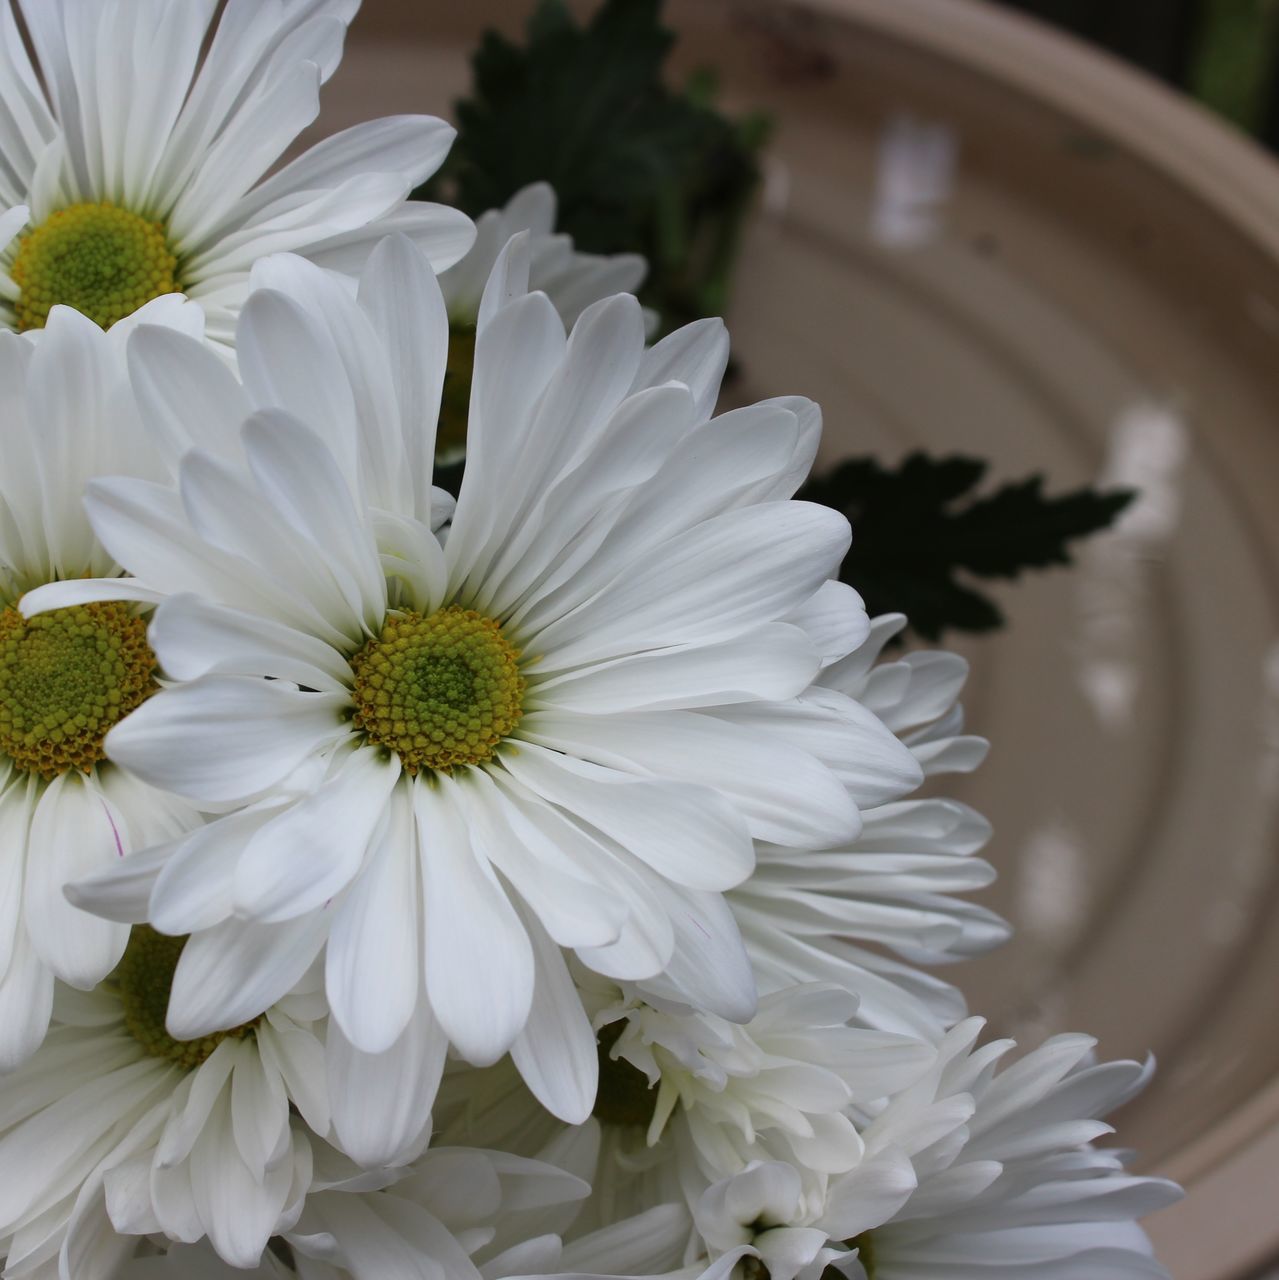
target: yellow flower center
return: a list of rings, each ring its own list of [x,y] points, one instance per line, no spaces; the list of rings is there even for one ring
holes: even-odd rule
[[[355,724],[372,741],[395,752],[410,775],[424,769],[444,771],[487,761],[519,722],[526,685],[518,667],[518,655],[494,619],[452,605],[429,616],[406,612],[390,616],[380,634],[353,657]]]
[[[177,259],[160,224],[105,202],[76,204],[55,213],[21,238],[10,273],[20,292],[16,305],[20,330],[43,328],[53,305],[65,304],[84,314],[105,329],[158,296],[180,291],[177,275]]]
[[[147,642],[146,624],[119,601],[67,607],[26,619],[12,606],[0,612],[0,748],[19,768],[50,779],[73,768],[87,772],[104,757],[103,742],[108,730],[155,691],[155,658]]]
[[[121,1001],[126,1028],[149,1056],[167,1059],[188,1072],[201,1065],[225,1038],[242,1039],[252,1035],[260,1019],[190,1041],[178,1041],[168,1033],[165,1023],[174,974],[187,938],[159,934],[148,926],[137,926],[132,929],[124,955],[110,981]]]

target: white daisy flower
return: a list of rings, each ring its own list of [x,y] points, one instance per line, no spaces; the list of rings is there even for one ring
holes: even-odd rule
[[[440,283],[451,325],[458,329],[474,328],[479,316],[481,300],[495,264],[511,237],[521,232],[529,232],[529,288],[544,291],[568,329],[590,305],[614,294],[636,292],[647,272],[647,263],[639,254],[596,255],[577,251],[570,236],[555,231],[557,200],[553,188],[546,182],[535,182],[515,194],[502,209],[488,210],[476,220],[475,245],[454,265],[440,274]]]
[[[496,268],[480,317],[466,479],[442,546],[429,468],[446,351],[444,305],[426,263],[407,242],[387,242],[364,276],[358,301],[300,261],[270,268],[295,280],[295,297],[267,288],[247,304],[238,339],[245,391],[199,397],[206,436],[224,439],[245,414],[243,471],[195,451],[184,460],[178,490],[121,480],[90,486],[87,504],[100,535],[137,577],[128,589],[161,602],[150,636],[170,684],[111,736],[109,752],[147,779],[203,806],[253,803],[253,809],[82,889],[79,901],[192,938],[178,971],[170,1016],[173,1033],[191,1037],[246,1020],[279,997],[327,943],[327,992],[343,1038],[364,1054],[382,1053],[406,1035],[426,1055],[437,1023],[467,1061],[490,1064],[509,1049],[539,1098],[560,1117],[580,1122],[595,1099],[595,1040],[560,949],[613,980],[664,979],[691,1004],[733,1019],[752,1015],[755,983],[722,892],[751,873],[754,837],[819,849],[855,835],[860,821],[845,780],[855,769],[840,731],[860,715],[852,700],[826,692],[818,710],[799,698],[817,671],[837,620],[855,644],[866,631],[859,600],[831,580],[850,538],[845,520],[828,509],[788,500],[813,458],[820,418],[810,402],[786,398],[711,417],[727,346],[718,322],[694,325],[646,351],[638,303],[623,295],[587,308],[569,338],[546,295],[527,292],[527,242],[517,237]],[[210,352],[162,337],[165,360],[147,370],[141,333],[134,366],[141,399],[189,419],[194,391],[214,385]],[[915,759],[885,730],[856,736],[866,770],[913,779]],[[85,582],[28,596],[32,611],[115,593],[119,584]],[[326,775],[306,800],[282,799],[279,788],[307,761]]]
[[[6,1277],[108,1277],[132,1252],[138,1235],[162,1235],[188,1244],[207,1237],[219,1256],[236,1267],[255,1267],[270,1236],[295,1222],[311,1183],[312,1157],[307,1129],[322,1136],[329,1127],[323,1041],[323,998],[305,985],[249,1023],[196,1040],[178,1041],[167,1032],[164,1021],[169,986],[184,940],[136,928],[113,976],[91,994],[60,988],[53,1027],[39,1052],[4,1080],[0,1135],[0,1167],[23,1174],[0,1179],[0,1252],[7,1253]]]
[[[219,20],[217,0],[18,0],[37,60],[28,59],[10,0],[3,0],[0,20],[0,205],[29,205],[30,229],[0,256],[0,325],[21,330],[41,328],[54,304],[72,305],[105,328],[159,295],[183,291],[206,309],[210,339],[230,344],[254,260],[286,249],[343,271],[356,272],[377,240],[393,229],[410,235],[441,269],[456,261],[472,243],[473,225],[457,210],[405,200],[410,190],[440,166],[455,130],[435,118],[402,116],[360,124],[324,141],[268,177],[267,173],[318,112],[319,89],[340,61],[345,32],[360,0],[230,0]]]
[[[594,1113],[605,1126],[614,1159],[603,1163],[600,1179],[610,1182],[610,1201],[632,1213],[651,1204],[626,1200],[627,1171],[640,1137],[650,1149],[665,1140],[669,1158],[682,1165],[679,1182],[692,1202],[710,1184],[762,1160],[784,1160],[803,1170],[804,1193],[821,1200],[828,1176],[846,1172],[861,1161],[863,1144],[847,1112],[856,1103],[870,1103],[924,1072],[935,1058],[935,1050],[923,1040],[850,1027],[858,999],[839,988],[810,983],[764,996],[757,1015],[745,1025],[659,1002],[634,991],[596,1012],[595,1023],[600,1028],[601,1078]]]
[[[858,1167],[829,1179],[824,1204],[807,1195],[801,1170],[783,1161],[759,1163],[708,1189],[693,1211],[700,1246],[686,1254],[700,1280],[758,1277],[760,1264],[774,1280],[815,1280],[831,1265],[850,1280],[1089,1280],[1099,1276],[1141,1280],[1168,1280],[1136,1220],[1177,1200],[1181,1191],[1166,1180],[1130,1175],[1125,1168],[1127,1153],[1094,1147],[1093,1142],[1113,1130],[1098,1119],[1130,1099],[1147,1081],[1152,1067],[1127,1061],[1095,1065],[1089,1036],[1059,1036],[998,1073],[997,1064],[1013,1046],[1006,1041],[973,1048],[982,1023],[971,1019],[946,1035],[934,1068],[894,1095],[862,1129],[865,1155]]]
[[[1154,1063],[1094,1062],[1095,1039],[1082,1035],[1059,1035],[998,1072],[999,1061],[1016,1046],[1005,1040],[974,1048],[983,1023],[973,1018],[954,1028],[942,1043],[938,1063],[926,1076],[901,1092],[863,1132],[868,1147],[904,1150],[912,1159],[920,1186],[889,1222],[870,1231],[864,1252],[870,1280],[974,1280],[994,1275],[1010,1280],[1090,1280],[1098,1275],[1167,1280],[1136,1220],[1179,1199],[1181,1190],[1166,1180],[1130,1175],[1125,1168],[1128,1153],[1092,1145],[1114,1130],[1100,1119],[1133,1098],[1149,1080]]]
[[[864,825],[858,838],[821,851],[797,850],[766,842],[758,847],[755,874],[728,895],[764,991],[800,981],[836,982],[854,989],[861,999],[859,1019],[869,1025],[933,1039],[968,1012],[962,995],[953,985],[919,969],[983,953],[1007,940],[1010,927],[992,911],[954,896],[984,888],[994,880],[994,868],[975,855],[990,838],[990,824],[971,807],[947,798],[907,799],[914,784],[870,776],[863,767],[861,778],[847,778]],[[852,654],[825,667],[807,698],[820,701],[828,691],[860,708],[860,732],[891,730],[916,760],[919,778],[975,769],[986,755],[986,741],[964,733],[960,697],[968,666],[957,654],[929,651],[907,653],[895,660],[875,663],[885,642],[905,625],[901,614],[876,618],[866,639]]]
[[[75,606],[29,621],[15,607],[23,591],[50,582],[119,572],[111,557],[94,536],[80,501],[86,479],[122,473],[165,479],[181,441],[181,427],[170,440],[154,437],[142,427],[129,386],[124,351],[130,323],[106,334],[85,317],[60,306],[38,338],[0,332],[0,383],[5,403],[5,447],[0,453],[0,1071],[11,1069],[37,1048],[48,1024],[56,978],[87,991],[118,963],[128,936],[127,927],[88,915],[66,902],[65,883],[118,863],[127,852],[178,836],[200,821],[193,807],[145,784],[105,759],[102,741],[113,724],[156,690],[155,659],[146,640],[146,622],[128,600]],[[203,321],[199,308],[176,296],[149,303],[134,319],[173,326],[186,342],[197,343]]]
[[[579,1233],[671,1201],[693,1209],[709,1185],[765,1161],[784,1161],[802,1171],[800,1194],[815,1215],[825,1203],[828,1180],[863,1163],[864,1146],[849,1113],[855,1105],[869,1105],[924,1073],[935,1060],[936,1047],[919,1039],[850,1027],[857,999],[841,989],[811,984],[765,996],[756,1017],[744,1026],[668,1003],[634,987],[622,992],[587,976],[585,998],[599,1032],[600,1081],[593,1113],[599,1127],[599,1152],[582,1171],[594,1188],[573,1227]],[[437,1111],[442,1139],[534,1152],[556,1132],[552,1120],[539,1114],[515,1073],[503,1065],[483,1072],[460,1068],[448,1073]]]
[[[441,461],[454,461],[464,454],[475,340],[481,300],[496,261],[513,235],[528,232],[529,288],[544,291],[568,328],[572,326],[589,305],[618,293],[634,293],[648,272],[645,260],[638,254],[598,255],[576,252],[571,237],[554,231],[557,203],[555,192],[547,182],[536,182],[518,191],[502,209],[487,211],[476,220],[476,241],[468,253],[439,277],[450,325],[449,361],[444,383],[436,450]]]

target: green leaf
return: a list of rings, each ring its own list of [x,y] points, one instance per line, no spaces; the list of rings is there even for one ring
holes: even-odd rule
[[[986,462],[962,456],[936,457],[914,452],[893,470],[869,458],[853,459],[810,481],[798,496],[842,510],[853,526],[853,543],[840,575],[862,594],[872,615],[900,610],[920,636],[934,641],[948,628],[979,633],[1003,626],[1004,618],[997,605],[978,589],[972,579],[1015,578],[1027,570],[1072,563],[1068,544],[1110,526],[1135,495],[1130,491],[1081,489],[1054,497],[1044,495],[1041,475],[1005,484],[985,497],[973,494],[986,474]]]
[[[523,47],[490,30],[473,58],[473,93],[455,106],[459,134],[442,173],[417,194],[451,200],[472,216],[501,205],[530,182],[546,180],[559,199],[559,229],[571,235],[582,251],[598,253],[641,252],[650,261],[650,275],[641,297],[664,317],[667,328],[722,310],[741,223],[759,182],[758,154],[769,132],[765,117],[755,114],[734,122],[714,110],[715,79],[700,71],[684,91],[670,88],[662,74],[675,37],[660,22],[660,0],[606,0],[587,23],[579,26],[561,0],[542,0],[532,15]]]

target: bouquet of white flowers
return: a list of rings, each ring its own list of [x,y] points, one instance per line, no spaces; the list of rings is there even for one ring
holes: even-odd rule
[[[315,111],[357,0],[208,0],[26,0],[3,2],[0,51],[0,370],[7,418],[0,468],[0,1244],[7,1280],[259,1276],[377,1280],[577,1275],[902,1280],[1164,1277],[1134,1220],[1177,1196],[1171,1183],[1129,1174],[1102,1118],[1143,1086],[1149,1065],[1095,1062],[1087,1036],[1061,1036],[1014,1060],[927,965],[988,950],[1008,933],[998,917],[958,896],[989,883],[985,819],[956,800],[913,795],[926,778],[977,767],[986,745],[962,728],[963,660],[937,651],[879,659],[902,617],[874,619],[837,575],[850,527],[835,510],[792,499],[812,464],[822,423],[817,405],[794,395],[716,414],[729,340],[720,321],[697,321],[650,345],[637,258],[583,255],[554,230],[554,195],[537,185],[480,220],[405,197],[444,160],[453,131],[435,118],[397,117],[349,129],[264,177]],[[435,459],[466,451],[457,500],[432,483]]]

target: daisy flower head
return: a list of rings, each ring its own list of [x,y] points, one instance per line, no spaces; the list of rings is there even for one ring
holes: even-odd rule
[[[529,287],[544,292],[569,328],[589,305],[611,295],[636,291],[647,273],[647,264],[639,254],[596,255],[577,251],[570,236],[555,232],[557,201],[553,188],[546,182],[535,182],[516,193],[503,208],[486,211],[476,221],[476,241],[466,255],[439,276],[450,324],[449,361],[441,404],[441,420],[436,446],[441,461],[458,459],[465,451],[467,414],[480,303],[495,263],[512,235],[528,233]]]
[[[826,666],[805,697],[819,703],[831,697],[851,700],[861,717],[845,745],[861,776],[847,779],[863,816],[858,837],[823,850],[797,850],[770,843],[759,844],[755,873],[728,895],[763,989],[810,981],[842,983],[860,996],[859,1020],[868,1025],[934,1039],[968,1012],[961,992],[924,968],[984,953],[1008,939],[1010,927],[992,911],[958,896],[982,889],[995,879],[994,869],[977,855],[991,835],[990,823],[967,804],[941,796],[911,797],[920,780],[975,769],[986,756],[987,742],[965,732],[959,697],[967,676],[967,663],[955,653],[915,650],[889,661],[877,661],[885,644],[906,622],[900,614],[875,619],[864,642],[843,658]],[[876,778],[868,766],[886,732],[912,757],[917,771],[903,786],[901,772]]]
[[[754,1012],[755,982],[722,892],[751,874],[756,837],[817,848],[856,834],[861,818],[837,769],[843,696],[827,697],[816,715],[800,697],[826,660],[866,633],[860,600],[831,580],[850,539],[846,521],[828,509],[790,500],[814,453],[820,415],[794,397],[712,416],[727,343],[718,321],[690,326],[646,351],[639,304],[624,294],[588,307],[568,335],[546,295],[528,291],[527,241],[516,237],[496,266],[480,315],[465,479],[445,537],[435,527],[448,508],[428,483],[448,330],[443,301],[425,260],[403,239],[378,249],[353,299],[317,268],[295,259],[270,265],[267,287],[248,302],[238,335],[244,388],[218,401],[241,429],[242,467],[188,453],[176,489],[123,478],[91,486],[86,501],[97,531],[135,576],[129,589],[160,601],[150,634],[168,684],[111,734],[110,755],[194,804],[250,807],[79,891],[79,902],[192,937],[178,970],[170,1015],[175,1033],[195,1036],[261,1013],[325,948],[327,987],[339,1035],[364,1054],[381,1054],[406,1034],[425,1044],[433,1018],[466,1060],[490,1064],[509,1049],[539,1098],[564,1119],[582,1121],[595,1099],[596,1041],[562,954],[616,981],[656,978],[696,1007],[741,1020]],[[157,336],[139,334],[134,349],[138,394],[157,413],[190,411],[183,389],[210,384],[210,352],[164,335],[167,392],[142,368]],[[27,596],[29,611],[114,594],[116,584],[85,582]],[[889,756],[911,777],[915,760],[884,730]],[[293,789],[300,769],[316,775],[300,800]]]
[[[40,619],[25,619],[16,605],[24,591],[49,583],[120,572],[93,533],[80,501],[85,482],[95,476],[121,473],[166,478],[176,453],[171,440],[153,437],[141,424],[128,378],[124,351],[130,323],[107,334],[70,308],[57,307],[38,339],[0,332],[0,381],[5,403],[5,446],[0,455],[0,831],[0,1071],[11,1069],[37,1047],[48,1024],[56,979],[86,990],[110,973],[124,950],[128,929],[72,908],[62,892],[67,882],[119,862],[126,853],[182,834],[200,820],[191,805],[145,785],[105,758],[104,739],[111,726],[157,691],[156,663],[137,604],[127,597],[109,602],[73,605]],[[176,296],[149,303],[137,316],[197,343],[203,323],[199,308]]]
[[[1093,1145],[1114,1130],[1102,1119],[1139,1093],[1151,1076],[1153,1062],[1096,1062],[1092,1037],[1071,1034],[1054,1037],[1010,1065],[1001,1063],[1015,1046],[1008,1040],[977,1046],[982,1020],[971,1018],[953,1028],[942,1041],[936,1065],[890,1100],[862,1131],[869,1150],[904,1152],[912,1161],[918,1184],[900,1209],[866,1235],[863,1265],[867,1280],[971,1280],[994,1275],[1009,1280],[1080,1280],[1099,1275],[1126,1280],[1167,1280],[1167,1272],[1155,1259],[1137,1220],[1180,1199],[1180,1189],[1166,1180],[1128,1173],[1128,1152]]]
[[[403,116],[361,124],[323,141],[267,178],[266,174],[317,114],[320,85],[335,71],[358,0],[230,0],[219,17],[217,0],[17,0],[33,57],[24,45],[11,0],[0,9],[0,204],[29,206],[29,227],[0,256],[0,325],[19,330],[41,329],[54,305],[71,305],[105,328],[160,295],[179,292],[199,301],[207,314],[209,339],[230,345],[254,260],[287,249],[344,271],[357,270],[377,239],[394,229],[412,236],[440,268],[457,260],[471,244],[473,227],[464,215],[437,205],[405,202],[409,191],[439,166],[455,132],[436,118]]]
[[[1099,1119],[1138,1093],[1150,1075],[1150,1064],[1095,1062],[1091,1037],[1058,1036],[1001,1071],[998,1066],[1014,1046],[1007,1041],[975,1046],[982,1024],[974,1018],[953,1028],[943,1039],[933,1065],[870,1106],[851,1107],[863,1144],[859,1164],[826,1180],[823,1197],[808,1194],[802,1167],[784,1160],[761,1160],[707,1188],[694,1208],[695,1241],[684,1257],[697,1260],[684,1274],[710,1280],[766,1275],[784,1280],[817,1280],[830,1266],[850,1280],[1033,1280],[1087,1280],[1099,1276],[1139,1280],[1167,1280],[1167,1272],[1155,1261],[1138,1219],[1175,1201],[1181,1192],[1167,1181],[1127,1173],[1127,1153],[1093,1145],[1112,1130]]]
[[[36,1055],[6,1079],[0,1162],[24,1175],[4,1178],[0,1193],[0,1249],[7,1253],[6,1276],[108,1276],[131,1255],[140,1235],[193,1243],[206,1238],[219,1257],[236,1267],[256,1267],[270,1236],[295,1222],[312,1179],[311,1133],[329,1129],[323,1046],[324,1003],[316,982],[306,983],[256,1019],[196,1040],[178,1041],[164,1027],[168,990],[185,940],[157,934],[145,926],[133,930],[121,962],[107,981],[90,993],[59,988],[52,1029]]]
[[[763,1162],[782,1161],[802,1172],[796,1196],[813,1208],[824,1204],[828,1180],[861,1164],[865,1149],[851,1116],[855,1106],[871,1104],[925,1072],[936,1059],[936,1048],[924,1040],[850,1026],[857,1009],[857,998],[837,987],[809,983],[764,996],[755,1017],[743,1025],[661,999],[636,984],[622,990],[591,975],[583,975],[584,998],[598,1032],[599,1084],[592,1114],[599,1130],[599,1153],[586,1173],[593,1193],[575,1223],[575,1231],[599,1227],[669,1202],[680,1202],[691,1212],[711,1185]],[[449,1072],[439,1098],[439,1125],[444,1139],[532,1152],[549,1139],[554,1123],[539,1113],[516,1074],[501,1063],[487,1072],[459,1067]]]

